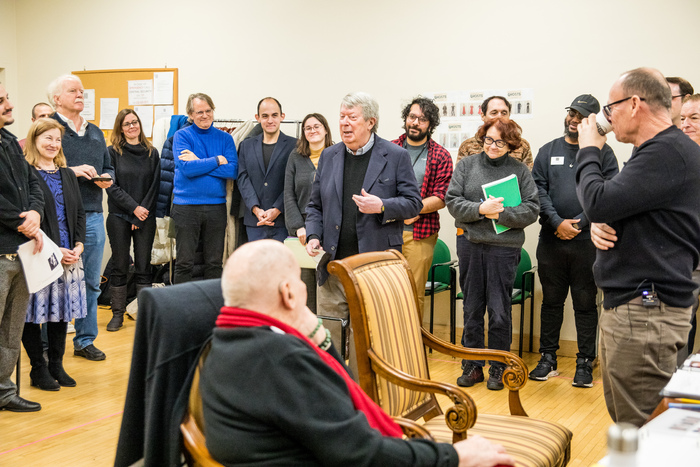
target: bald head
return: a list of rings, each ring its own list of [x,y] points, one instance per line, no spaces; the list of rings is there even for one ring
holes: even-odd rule
[[[280,285],[295,279],[300,281],[300,268],[290,250],[280,242],[273,240],[260,240],[244,244],[233,252],[227,261],[222,274],[222,291],[225,305],[253,310],[268,314],[268,310],[278,307],[280,302]]]
[[[643,99],[654,113],[663,111],[667,112],[671,110],[671,91],[664,76],[660,71],[653,68],[639,68],[625,73],[619,78],[619,82],[624,93],[628,96],[636,95]]]

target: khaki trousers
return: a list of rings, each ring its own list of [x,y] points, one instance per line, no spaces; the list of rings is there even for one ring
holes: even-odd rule
[[[413,274],[416,285],[418,301],[418,309],[421,322],[423,317],[424,310],[425,288],[430,268],[432,264],[434,250],[438,236],[437,232],[429,237],[419,240],[413,240],[413,231],[404,231],[402,253],[406,258]]]

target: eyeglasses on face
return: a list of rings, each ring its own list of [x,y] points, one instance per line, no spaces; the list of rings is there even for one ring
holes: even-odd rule
[[[568,112],[568,116],[572,118],[576,118],[579,120],[583,120],[585,117],[579,112],[573,109],[569,109]]]
[[[140,126],[138,120],[134,121],[128,122],[123,122],[122,126],[123,128],[136,127]]]
[[[625,98],[624,98],[614,102],[606,105],[603,107],[604,113],[604,114],[609,122],[610,120],[613,106],[619,104],[628,100],[632,99],[634,96],[630,96]],[[643,98],[639,97],[640,101],[645,101],[645,98]]]
[[[495,140],[490,137],[486,136],[484,139],[484,142],[485,146],[490,146],[495,143],[498,148],[503,148],[505,147],[507,143],[503,140],[499,139]]]
[[[418,116],[413,114],[409,114],[407,118],[408,121],[417,121],[421,124],[425,124],[430,120],[424,116]]]
[[[320,124],[316,124],[316,125],[304,127],[304,131],[308,133],[312,132],[313,131],[320,132],[320,130],[324,127]]]
[[[672,95],[671,97],[673,98],[671,99],[680,98],[684,97],[684,95]]]
[[[209,110],[202,111],[198,111],[194,112],[197,117],[201,117],[206,114],[208,116],[212,115],[213,113],[213,109],[207,109]]]

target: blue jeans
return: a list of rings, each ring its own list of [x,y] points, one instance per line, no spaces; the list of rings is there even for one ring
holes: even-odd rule
[[[97,316],[97,300],[100,293],[100,282],[105,239],[104,219],[102,212],[86,212],[86,234],[84,244],[84,252],[82,256],[84,268],[84,274],[86,286],[87,316],[83,318],[75,320],[75,326],[76,334],[73,340],[74,348],[78,350],[92,344],[98,335]]]

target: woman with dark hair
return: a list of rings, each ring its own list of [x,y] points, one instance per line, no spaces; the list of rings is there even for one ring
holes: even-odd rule
[[[67,326],[72,319],[83,318],[87,315],[85,284],[81,257],[86,229],[85,213],[76,177],[73,171],[68,168],[61,144],[64,127],[54,119],[42,118],[35,121],[30,128],[25,145],[25,157],[37,174],[45,202],[41,229],[60,249],[63,255],[62,262],[64,270],[63,276],[51,284],[31,295],[23,333],[22,341],[31,363],[30,379],[31,385],[47,391],[57,391],[62,386],[75,387],[77,382],[65,372],[62,361],[65,350]],[[48,342],[48,368],[44,358],[40,325],[46,322]]]
[[[113,270],[110,279],[112,317],[107,326],[107,331],[116,331],[122,328],[127,296],[127,276],[130,264],[130,251],[132,238],[133,242],[136,287],[138,291],[151,285],[150,261],[151,251],[156,229],[155,208],[160,180],[160,160],[158,152],[147,139],[143,131],[140,119],[134,110],[126,108],[120,111],[116,118],[109,149],[115,171],[114,185],[107,189],[109,214],[106,223],[107,232],[112,250]]]
[[[515,121],[498,119],[487,121],[477,132],[476,136],[483,145],[483,153],[462,159],[457,165],[445,198],[449,212],[455,219],[455,225],[464,230],[464,234],[458,238],[460,270],[466,271],[461,286],[464,296],[464,328],[461,345],[471,348],[484,348],[484,313],[488,309],[488,348],[509,351],[512,337],[511,298],[515,276],[525,235],[523,229],[536,221],[539,213],[538,191],[527,166],[509,156],[509,152],[521,146],[521,128]],[[521,201],[519,205],[510,207],[503,204],[504,198],[485,197],[483,185],[509,177],[514,174],[517,178]],[[457,385],[468,387],[484,380],[483,369],[484,361],[462,361],[463,375],[458,378]],[[505,368],[503,363],[491,361],[487,388],[494,390],[503,389],[502,375]],[[496,233],[495,222],[509,229],[500,233]]]
[[[284,195],[285,224],[291,236],[297,237],[302,245],[306,245],[305,210],[308,203],[319,159],[323,150],[333,145],[330,129],[327,120],[323,115],[316,113],[311,113],[304,118],[302,124],[302,134],[297,143],[295,150],[290,153],[286,169]],[[308,291],[307,304],[312,311],[316,311],[316,277],[315,270],[303,268],[302,273],[302,280],[306,283]]]

